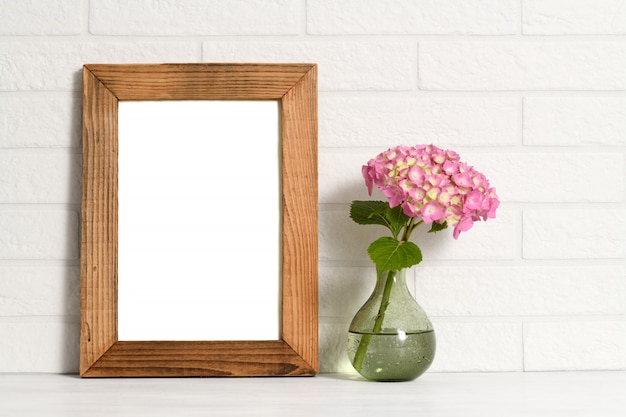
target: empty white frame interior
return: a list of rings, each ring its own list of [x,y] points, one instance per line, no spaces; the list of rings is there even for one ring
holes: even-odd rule
[[[119,147],[118,340],[280,340],[280,212],[280,110],[278,101],[119,101]]]

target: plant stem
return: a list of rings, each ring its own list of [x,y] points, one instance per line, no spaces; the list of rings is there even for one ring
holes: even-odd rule
[[[356,370],[360,372],[362,368],[363,364],[372,336],[381,331],[385,315],[386,310],[388,306],[392,288],[395,279],[396,271],[388,271],[388,272],[378,313],[376,317],[373,329],[370,334],[363,334],[362,336],[353,361],[353,365]],[[386,271],[380,273],[379,279],[383,276]]]
[[[405,231],[403,235],[403,241],[408,241],[414,229],[416,228],[424,222],[423,220],[419,220],[418,222],[413,221],[416,220],[412,217],[406,227]]]
[[[401,241],[408,241],[408,240],[410,236],[415,219],[411,217],[407,225],[404,226],[404,231],[402,236]]]

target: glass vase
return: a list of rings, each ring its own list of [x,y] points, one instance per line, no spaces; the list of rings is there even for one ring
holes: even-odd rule
[[[366,379],[378,381],[403,381],[412,380],[423,374],[431,365],[435,355],[436,345],[434,329],[424,310],[419,306],[409,291],[406,284],[406,269],[386,271],[379,275],[373,293],[357,313],[351,323],[348,335],[348,356],[354,368]]]

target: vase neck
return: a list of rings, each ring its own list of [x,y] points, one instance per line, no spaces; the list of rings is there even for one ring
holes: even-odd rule
[[[407,269],[401,269],[399,270],[391,270],[382,272],[381,274],[377,276],[376,290],[382,290],[385,286],[388,280],[390,279],[393,281],[393,285],[394,291],[408,291],[406,280],[406,275]]]

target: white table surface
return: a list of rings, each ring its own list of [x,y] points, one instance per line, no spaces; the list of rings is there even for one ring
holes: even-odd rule
[[[626,372],[557,372],[551,373],[427,373],[415,381],[399,383],[379,383],[367,382],[350,375],[320,375],[310,378],[240,378],[234,379],[196,378],[162,379],[82,379],[73,375],[31,374],[0,374],[0,416],[64,416],[151,416],[292,416],[296,417],[319,416],[455,416],[472,417],[559,416],[626,417]]]

